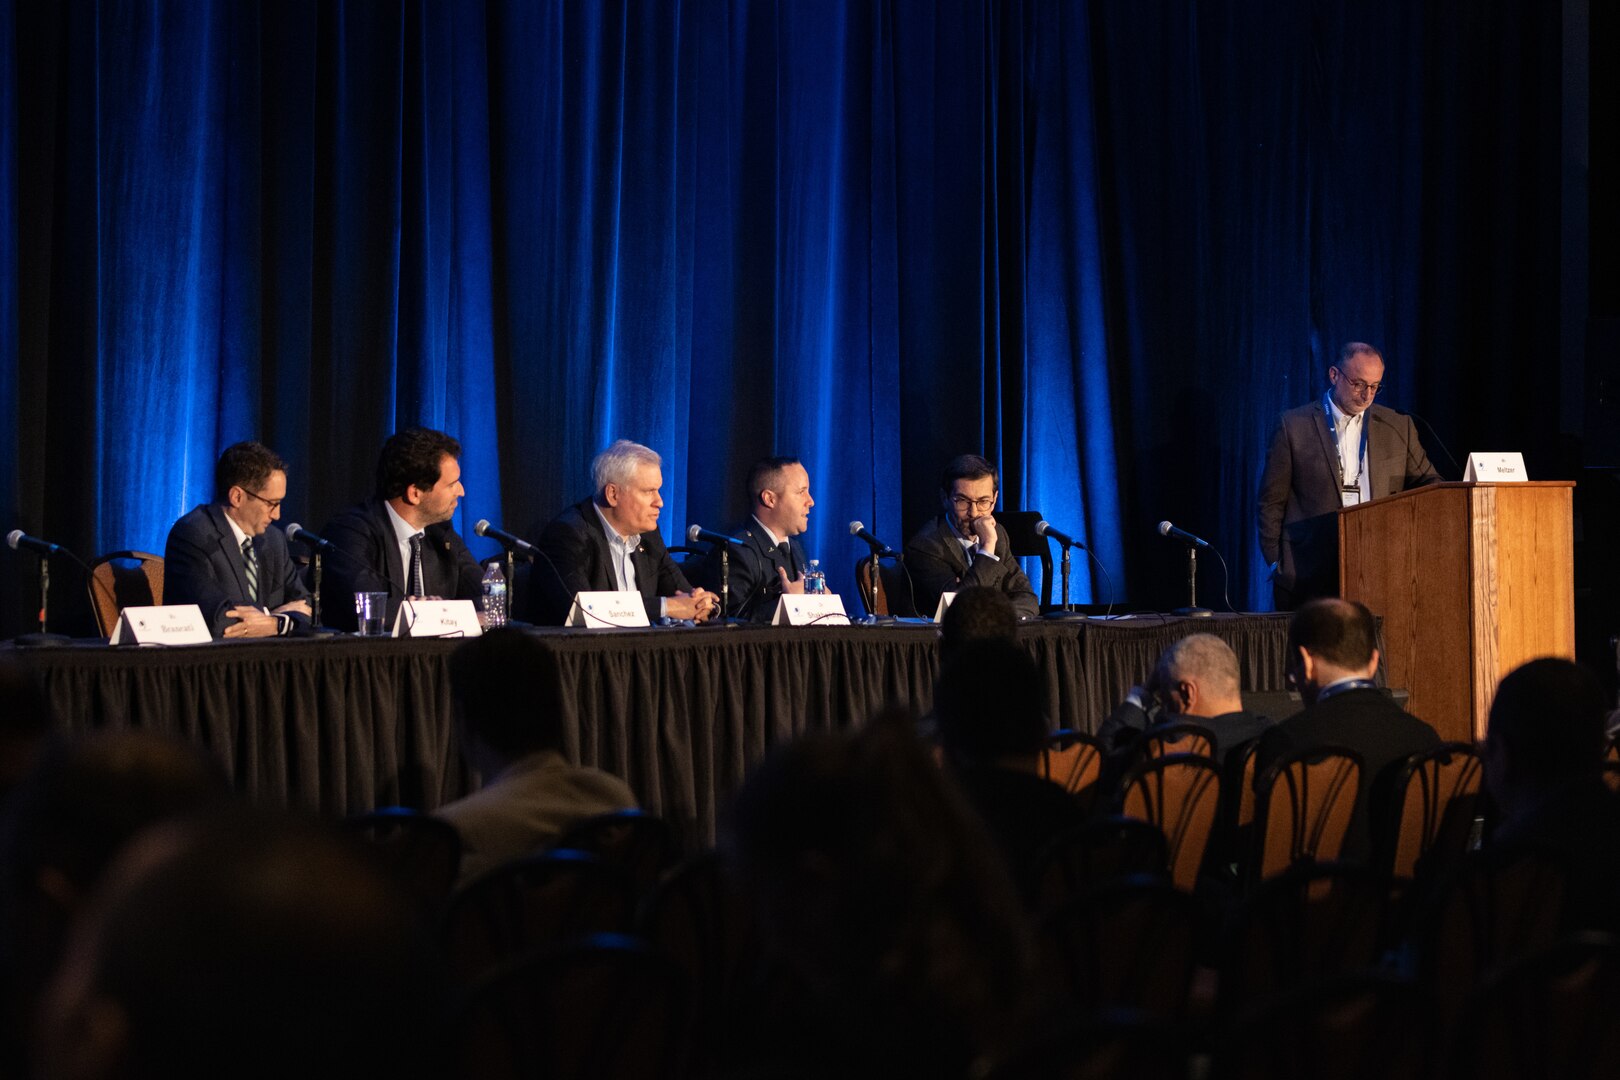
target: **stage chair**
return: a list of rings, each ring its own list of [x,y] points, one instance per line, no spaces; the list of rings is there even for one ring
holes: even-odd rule
[[[1374,864],[1397,879],[1412,880],[1420,865],[1431,852],[1443,861],[1453,861],[1466,851],[1482,781],[1482,763],[1473,744],[1454,742],[1407,756],[1391,773],[1387,807],[1374,807]]]
[[[349,817],[344,823],[346,829],[366,842],[368,849],[416,896],[434,913],[441,911],[453,892],[460,869],[462,843],[458,831],[447,821],[405,807],[387,807]]]
[[[1197,961],[1200,911],[1198,902],[1160,876],[1134,876],[1100,886],[1045,917],[1040,924],[1039,961],[1073,996],[1083,1013],[1123,1008],[1170,1020],[1185,1016]]]
[[[1195,886],[1215,824],[1220,794],[1219,768],[1207,758],[1189,754],[1174,754],[1144,761],[1131,769],[1122,782],[1122,811],[1125,816],[1154,824],[1166,835],[1171,878],[1175,887],[1191,892]]]
[[[623,935],[599,934],[551,947],[501,968],[472,988],[451,1018],[453,1075],[471,1080],[501,1080],[538,1077],[607,1078],[614,1080],[676,1080],[686,1076],[684,983],[677,966],[646,943]]]
[[[1051,552],[1051,541],[1036,532],[1035,527],[1044,518],[1038,510],[1023,511],[1007,509],[994,514],[997,524],[1006,529],[1011,553],[1016,558],[1034,557],[1040,561],[1042,570],[1041,611],[1051,608],[1054,574],[1054,564]]]
[[[1051,734],[1040,759],[1040,775],[1061,785],[1068,792],[1079,799],[1088,810],[1094,806],[1098,797],[1102,766],[1104,756],[1100,742],[1090,734],[1064,728]]]
[[[867,615],[932,618],[934,611],[917,612],[911,594],[911,585],[904,570],[890,563],[877,560],[877,577],[873,578],[872,569],[874,561],[870,556],[857,561],[854,574],[863,610]]]
[[[595,933],[627,932],[633,925],[636,899],[631,877],[623,868],[584,852],[555,850],[505,863],[472,881],[452,898],[445,917],[443,934],[452,980],[462,986],[537,947]]]
[[[625,870],[639,896],[645,896],[656,886],[662,877],[678,860],[678,847],[671,826],[662,818],[638,809],[628,809],[586,818],[570,826],[554,845],[552,849],[588,852]]]
[[[164,559],[156,554],[130,550],[105,554],[94,560],[88,580],[91,603],[101,637],[110,636],[124,608],[162,605],[164,588]]]
[[[1242,872],[1250,890],[1262,880],[1278,875],[1300,861],[1331,862],[1339,857],[1358,797],[1361,756],[1344,747],[1322,747],[1295,751],[1274,762],[1257,782],[1252,843]]]
[[[1145,875],[1168,878],[1168,848],[1164,834],[1154,823],[1116,816],[1085,823],[1054,838],[1036,860],[1036,911],[1053,912],[1071,901],[1112,882]]]

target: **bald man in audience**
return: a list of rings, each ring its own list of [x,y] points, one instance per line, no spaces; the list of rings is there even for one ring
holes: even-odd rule
[[[1217,755],[1222,762],[1230,750],[1261,735],[1272,726],[1270,721],[1246,709],[1241,698],[1238,656],[1225,641],[1209,633],[1197,633],[1178,640],[1160,656],[1145,688],[1133,687],[1127,698],[1105,721],[1097,734],[1110,752],[1127,750],[1150,724],[1149,708],[1156,703],[1160,709],[1158,721],[1188,720],[1207,728],[1215,735]]]

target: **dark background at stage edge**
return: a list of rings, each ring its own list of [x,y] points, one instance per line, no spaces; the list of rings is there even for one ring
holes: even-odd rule
[[[1105,440],[1121,485],[1112,503],[1091,494],[1046,516],[1104,549],[1120,591],[1142,607],[1174,607],[1183,591],[1181,552],[1150,534],[1164,516],[1213,539],[1232,565],[1235,607],[1259,607],[1251,491],[1269,415],[1318,393],[1325,361],[1339,337],[1370,336],[1390,354],[1393,405],[1433,420],[1448,450],[1522,448],[1534,477],[1577,479],[1577,615],[1581,655],[1613,686],[1620,589],[1614,556],[1620,508],[1620,201],[1587,195],[1620,190],[1616,58],[1620,16],[1607,5],[1496,3],[1473,8],[1435,2],[1408,18],[1405,5],[1296,5],[1304,14],[1268,20],[1264,6],[1188,28],[1103,3],[1090,6],[1088,86],[1062,99],[1089,104],[1096,218],[1097,326],[1066,328],[1077,342],[1101,331],[1105,365],[1069,375],[1102,378],[1111,418]],[[108,499],[146,499],[84,402],[85,387],[108,381],[94,321],[121,298],[97,290],[101,237],[85,235],[86,149],[71,127],[88,109],[82,78],[117,62],[85,56],[83,5],[0,5],[8,137],[0,172],[15,241],[0,261],[9,280],[0,301],[0,378],[1,528],[23,527],[88,556],[131,543],[104,534]],[[193,474],[234,438],[259,434],[294,464],[287,520],[314,527],[368,489],[377,443],[397,424],[425,419],[465,437],[452,416],[430,417],[424,370],[398,359],[427,333],[427,299],[356,284],[378,251],[378,221],[346,184],[412,137],[384,140],[364,111],[388,102],[365,98],[352,114],[321,103],[344,73],[325,70],[309,88],[311,102],[260,102],[266,124],[283,124],[301,104],[315,120],[289,137],[304,142],[324,189],[308,194],[310,276],[301,339],[272,325],[291,281],[274,268],[278,173],[266,166],[255,263],[226,265],[259,300],[250,334],[223,350],[252,353],[253,408],[218,400],[220,427],[185,453]],[[964,448],[1002,459],[1009,506],[1045,462],[1018,398],[1041,394],[1044,372],[1008,361],[1029,344],[995,317],[1034,300],[984,283],[1030,247],[989,241],[966,255],[922,247],[896,208],[897,281],[916,286],[919,262],[933,261],[923,299],[899,296],[890,326],[905,383],[896,421],[899,457],[873,461],[870,493],[854,505],[818,489],[819,554],[842,592],[858,548],[841,526],[860,516],[896,546],[933,510],[938,463]],[[705,387],[729,380],[736,398],[714,395],[727,436],[691,421],[666,481],[685,513],[663,523],[670,541],[687,521],[730,521],[745,462],[798,431],[809,442],[822,385],[746,370],[749,348],[781,345],[782,328],[752,310],[791,286],[780,260],[738,244],[728,271],[727,363],[693,370]],[[549,371],[516,340],[526,326],[508,291],[492,319],[494,438],[471,472],[462,532],[480,515],[522,532],[583,493],[583,462],[606,437],[644,434],[599,413],[560,440],[541,436],[509,404],[525,378]],[[1281,126],[1343,144],[1315,154],[1291,148],[1296,180],[1316,197],[1345,194],[1322,170],[1365,170],[1392,194],[1312,216],[1308,238],[1275,234],[1292,220],[1257,214],[1244,185],[1283,176],[1263,142],[1228,160],[1214,145],[1275,122],[1264,97],[1296,77],[1310,80],[1300,99],[1317,114]],[[1031,221],[1027,190],[995,194],[1039,179],[997,159],[1034,138],[1027,114],[978,145],[985,235]],[[1001,92],[989,114],[1016,115],[1008,90],[1037,66],[1002,39],[1043,15],[1034,3],[985,21],[960,54],[982,53],[974,84]],[[1422,265],[1375,262],[1393,275],[1342,297],[1355,275],[1333,252],[1383,211],[1421,241]],[[31,629],[36,560],[0,553],[0,638]],[[88,633],[83,591],[71,566],[57,561],[53,597],[59,627]],[[1230,79],[1221,66],[1254,54],[1241,35],[1314,52],[1304,69],[1280,59]],[[300,53],[289,26],[263,17],[262,85]],[[513,165],[490,137],[508,186],[492,182],[490,220],[525,227]],[[733,231],[780,226],[781,192],[755,202],[737,195]],[[374,397],[387,406],[351,417],[288,389],[300,372],[332,399]],[[760,12],[727,22],[729,58],[757,62]],[[1275,302],[1295,314],[1293,356],[1266,351],[1286,346],[1254,311]],[[1305,272],[1303,297],[1255,297],[1288,264]],[[492,295],[521,285],[510,251],[491,256]],[[331,49],[340,29],[311,7],[307,29],[316,51]],[[1200,596],[1219,603],[1220,567],[1205,559]],[[249,158],[287,150],[288,131],[267,132]],[[1105,586],[1076,555],[1077,584],[1102,600]],[[589,381],[600,355],[585,351],[563,378]],[[1225,423],[1237,397],[1266,399],[1267,408]],[[1444,47],[1404,36],[1452,22]],[[336,151],[345,123],[365,134],[351,157]],[[490,115],[517,131],[516,105],[491,100]],[[921,324],[964,301],[978,317]],[[363,307],[365,327],[341,326],[338,305]],[[348,65],[357,80],[389,62],[369,55]],[[376,327],[391,300],[398,327],[387,344]],[[1356,34],[1382,35],[1383,55],[1358,52]],[[876,87],[881,66],[869,59],[848,67]],[[727,180],[754,176],[744,145]],[[1396,131],[1382,144],[1365,129],[1393,117]],[[189,474],[175,506],[207,494]],[[1431,457],[1449,478],[1457,474],[1426,431]],[[399,203],[428,202],[405,175]],[[478,490],[498,473],[497,513]],[[893,71],[916,76],[919,58],[898,55]],[[172,132],[136,133],[157,153]],[[311,356],[302,370],[284,360],[299,343]],[[772,120],[736,111],[746,133]],[[1223,184],[1214,171],[1261,161]],[[530,467],[537,447],[565,466]],[[977,324],[978,345],[949,340]],[[905,21],[916,9],[900,3],[884,10]],[[1377,157],[1335,159],[1347,146]]]

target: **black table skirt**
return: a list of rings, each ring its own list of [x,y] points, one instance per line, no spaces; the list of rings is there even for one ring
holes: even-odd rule
[[[146,728],[198,742],[221,757],[240,791],[255,801],[337,816],[395,803],[431,810],[477,786],[454,746],[445,663],[454,642],[333,638],[156,649],[79,645],[17,652],[41,677],[58,723],[67,729]],[[719,803],[769,750],[803,733],[844,730],[892,705],[919,713],[931,707],[938,637],[931,627],[856,627],[533,631],[557,664],[567,756],[623,776],[647,808],[668,817],[701,843],[712,839]],[[1240,656],[1245,690],[1281,690],[1286,616],[1246,615],[1197,620],[1147,618],[1025,625],[1019,637],[1042,669],[1053,725],[1093,731],[1128,686],[1142,680],[1163,648],[1186,633],[1205,629],[1229,640]]]

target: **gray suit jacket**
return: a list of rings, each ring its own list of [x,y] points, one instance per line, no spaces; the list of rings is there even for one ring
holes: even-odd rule
[[[249,595],[244,558],[221,506],[203,503],[184,515],[172,526],[165,546],[164,597],[165,604],[198,604],[215,638],[221,637],[226,627],[237,621],[226,616],[227,610],[240,604],[271,609],[293,601],[311,598],[288,551],[286,535],[273,526],[253,540],[261,593],[256,603]],[[295,624],[307,627],[310,621],[306,615],[291,615]]]
[[[1341,508],[1338,456],[1320,399],[1281,414],[1268,451],[1258,497],[1258,530],[1262,553],[1268,562],[1281,563],[1273,584],[1277,609],[1288,610],[1313,597],[1338,595],[1337,511]],[[1442,480],[1429,461],[1410,417],[1376,404],[1367,409],[1367,463],[1372,499]]]

